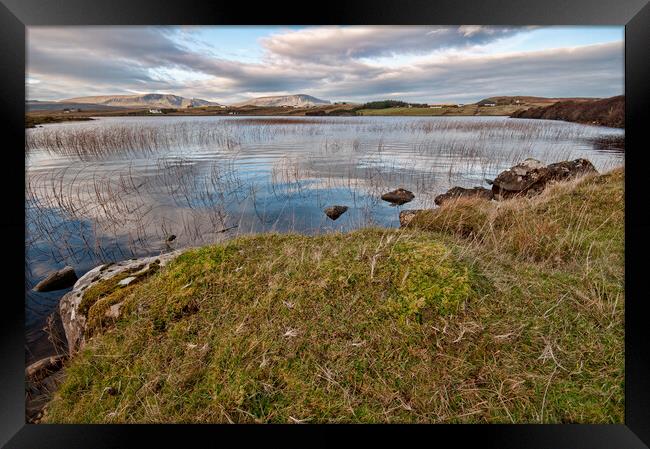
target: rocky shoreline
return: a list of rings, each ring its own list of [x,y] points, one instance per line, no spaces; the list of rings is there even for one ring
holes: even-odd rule
[[[564,161],[547,165],[538,160],[529,158],[501,173],[493,180],[487,180],[492,186],[492,190],[481,187],[475,187],[470,189],[459,187],[453,187],[443,194],[436,197],[434,201],[437,206],[462,198],[475,198],[489,201],[494,200],[498,201],[518,197],[529,197],[539,194],[547,187],[557,182],[570,180],[579,176],[598,173],[591,162],[582,158],[571,161]],[[424,212],[429,212],[433,209],[419,209],[417,210],[404,210],[400,212],[400,227],[407,227],[416,216]]]
[[[73,288],[60,299],[58,310],[51,315],[50,320],[58,323],[49,338],[63,339],[64,346],[54,354],[41,358],[27,366],[25,370],[26,386],[26,417],[28,422],[33,423],[39,422],[45,406],[64,378],[65,362],[82,348],[86,340],[87,318],[80,310],[85,293],[94,286],[118,277],[123,278],[116,282],[116,289],[137,283],[168,263],[189,248],[185,248],[158,255],[99,265],[86,273],[74,282]],[[39,288],[54,288],[62,285],[69,286],[60,282],[63,272],[68,280],[72,279],[71,268],[67,267],[53,273],[41,282]],[[121,303],[107,307],[106,318],[119,319]],[[58,335],[60,327],[63,335]]]

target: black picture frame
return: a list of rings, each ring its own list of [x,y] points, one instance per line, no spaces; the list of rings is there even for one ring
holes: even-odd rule
[[[0,336],[0,443],[9,448],[72,448],[131,447],[137,440],[146,441],[146,446],[168,446],[200,438],[213,445],[226,443],[225,437],[277,437],[309,437],[315,430],[322,434],[318,442],[340,441],[341,434],[352,430],[377,439],[398,438],[401,443],[420,440],[434,444],[446,439],[456,446],[514,448],[643,448],[650,444],[650,326],[646,325],[644,257],[650,253],[650,221],[644,215],[647,200],[643,185],[647,178],[649,106],[650,56],[650,5],[647,0],[449,0],[437,1],[415,0],[359,0],[352,2],[333,0],[319,5],[235,2],[175,0],[162,3],[154,0],[113,0],[109,2],[82,0],[2,0],[0,7],[1,64],[0,77],[1,114],[6,128],[3,141],[2,187],[4,211],[0,216],[0,234],[3,238],[4,260]],[[360,426],[281,426],[93,425],[25,425],[24,370],[24,289],[18,280],[25,275],[20,261],[24,253],[24,155],[25,71],[25,27],[32,25],[120,25],[246,24],[400,24],[571,25],[625,25],[626,161],[625,186],[626,234],[625,381],[625,425],[506,425]]]

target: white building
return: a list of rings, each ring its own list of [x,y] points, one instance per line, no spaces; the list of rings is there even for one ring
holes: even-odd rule
[[[160,114],[162,113],[161,110],[157,109],[149,109],[149,113],[154,114]]]

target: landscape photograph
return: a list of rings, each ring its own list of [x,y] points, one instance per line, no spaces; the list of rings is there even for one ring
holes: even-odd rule
[[[280,423],[285,424],[390,423],[580,423],[623,424],[625,413],[624,249],[625,113],[624,26],[119,26],[30,26],[26,27],[25,114],[25,420],[30,423]]]

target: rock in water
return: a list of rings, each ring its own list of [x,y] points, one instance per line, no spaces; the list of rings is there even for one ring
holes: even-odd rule
[[[392,203],[392,204],[401,205],[411,201],[416,197],[412,192],[401,188],[395,190],[384,194],[381,197],[382,200]]]
[[[67,266],[62,269],[50,274],[33,288],[34,291],[42,292],[46,292],[64,289],[73,286],[78,279],[73,267]]]
[[[169,243],[176,239],[176,236],[173,234],[172,234],[167,237],[166,242]]]
[[[327,207],[324,211],[325,213],[329,218],[333,220],[337,220],[340,216],[348,210],[347,206],[334,205],[334,206]]]
[[[439,206],[445,202],[452,199],[463,197],[471,197],[484,199],[489,200],[493,199],[494,194],[491,190],[481,187],[475,187],[470,189],[466,188],[458,187],[453,187],[443,194],[436,196],[434,200],[435,204]]]

